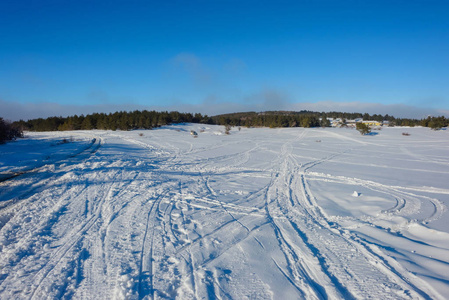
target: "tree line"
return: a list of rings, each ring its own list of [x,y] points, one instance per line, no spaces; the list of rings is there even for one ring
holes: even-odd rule
[[[375,114],[371,115],[367,113],[363,114],[359,113],[325,112],[304,111],[298,111],[300,112],[280,111],[265,112],[259,113],[253,112],[235,113],[212,116],[213,124],[252,127],[315,127],[329,127],[330,125],[328,118],[347,120],[360,118],[365,120],[380,121],[388,121],[390,126],[418,126],[429,127],[433,129],[437,129],[449,126],[449,120],[443,116],[437,117],[430,117],[420,120],[416,119],[398,118],[388,115]]]
[[[54,117],[33,119],[26,121],[21,120],[13,123],[4,121],[1,117],[1,136],[3,140],[13,139],[22,135],[23,130],[34,131],[92,130],[90,129],[117,130],[150,129],[166,125],[180,123],[198,123],[235,126],[276,128],[281,127],[327,127],[331,125],[328,118],[339,118],[344,120],[361,118],[365,120],[388,121],[391,126],[422,126],[437,129],[449,126],[449,120],[443,116],[437,117],[430,117],[423,119],[402,119],[387,115],[351,113],[301,111],[297,112],[285,111],[247,112],[224,114],[210,117],[199,113],[182,113],[175,111],[170,112],[164,111],[160,112],[143,110],[130,112],[122,111],[108,114],[102,113],[95,113],[86,115],[63,117]]]
[[[53,131],[76,130],[90,130],[94,129],[111,130],[122,130],[145,129],[150,129],[166,125],[177,123],[210,123],[213,121],[207,115],[186,113],[182,113],[174,111],[170,112],[142,111],[136,111],[129,112],[124,111],[106,114],[104,113],[97,113],[86,115],[63,117],[50,117],[45,119],[41,118],[24,121],[22,120],[14,123],[26,130],[33,131]]]
[[[254,127],[268,127],[272,128],[285,127],[303,127],[307,128],[314,127],[329,127],[331,122],[326,118],[320,118],[320,114],[308,111],[296,112],[291,112],[277,111],[275,112],[266,112],[258,113],[254,112],[225,114],[221,115],[213,116],[212,120],[214,124],[223,125]]]

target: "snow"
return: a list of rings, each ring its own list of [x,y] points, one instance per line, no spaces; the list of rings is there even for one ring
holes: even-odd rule
[[[352,194],[353,197],[358,197],[361,195],[356,191],[355,190]]]
[[[411,136],[402,136],[403,128],[385,128],[372,136],[362,136],[355,130],[339,128],[314,129],[294,128],[277,129],[259,128],[233,128],[228,136],[222,126],[191,124],[180,124],[149,130],[128,131],[88,131],[27,133],[26,138],[0,146],[0,299],[80,298],[85,299],[200,299],[204,298],[233,299],[367,299],[444,299],[449,293],[449,222],[447,207],[449,202],[449,131],[432,131],[426,128],[406,128]],[[190,135],[191,129],[199,134],[196,139]]]

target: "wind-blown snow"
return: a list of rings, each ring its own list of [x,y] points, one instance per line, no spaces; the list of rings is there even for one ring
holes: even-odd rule
[[[449,201],[449,131],[432,131],[426,128],[406,128],[411,136],[402,136],[402,128],[386,128],[372,136],[361,136],[357,131],[348,129],[261,129],[233,128],[228,136],[220,126],[184,124],[147,131],[92,131],[28,133],[25,139],[0,146],[0,299],[80,298],[85,299],[249,299],[442,299],[449,294],[449,221],[447,208]],[[190,136],[190,129],[198,132],[198,139]]]

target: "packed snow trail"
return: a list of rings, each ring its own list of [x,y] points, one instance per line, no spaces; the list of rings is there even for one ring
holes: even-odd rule
[[[355,130],[335,129],[234,129],[226,136],[220,126],[188,125],[171,126],[151,131],[114,132],[110,131],[71,132],[72,142],[59,143],[68,133],[31,133],[25,143],[37,145],[32,155],[20,162],[16,158],[21,141],[3,146],[1,171],[5,175],[0,187],[0,299],[204,299],[443,299],[449,292],[449,227],[446,208],[449,201],[448,140],[447,132],[430,132],[423,128],[413,129],[411,137],[403,138],[399,130],[387,128],[376,136],[362,137]],[[191,128],[200,134],[197,139],[189,135]]]

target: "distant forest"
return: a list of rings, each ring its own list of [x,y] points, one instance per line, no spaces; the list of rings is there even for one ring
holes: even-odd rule
[[[104,113],[97,113],[86,115],[63,117],[50,117],[45,119],[41,118],[24,121],[19,121],[14,123],[25,130],[34,131],[49,131],[82,130],[100,129],[105,130],[122,130],[145,129],[150,129],[166,125],[180,123],[205,123],[212,124],[212,119],[201,114],[181,113],[175,111],[169,112],[165,112],[147,111],[140,111],[126,112],[124,111],[106,114]]]
[[[261,113],[251,112],[225,114],[212,117],[213,123],[221,125],[229,124],[233,126],[260,127],[268,127],[272,128],[281,127],[329,127],[330,125],[328,118],[347,120],[352,120],[360,118],[365,120],[380,121],[388,121],[390,126],[419,126],[430,127],[436,129],[448,126],[449,120],[443,116],[439,117],[429,117],[421,120],[415,119],[398,118],[388,115],[381,115],[377,114],[371,115],[367,113],[363,114],[359,113],[326,112],[301,111],[297,112],[287,111],[270,111]]]
[[[283,127],[326,127],[330,126],[329,118],[339,118],[346,120],[361,118],[365,120],[388,121],[390,126],[422,126],[436,129],[449,126],[449,119],[443,117],[429,117],[425,119],[402,119],[387,115],[352,113],[330,112],[326,113],[322,112],[302,111],[297,112],[285,111],[248,112],[225,114],[210,117],[199,113],[194,114],[188,113],[173,112],[137,111],[130,112],[98,113],[77,116],[40,118],[26,121],[21,120],[10,124],[14,130],[43,131],[88,130],[94,129],[113,130],[151,129],[166,125],[180,123],[197,123],[252,127],[268,127],[272,128]]]

